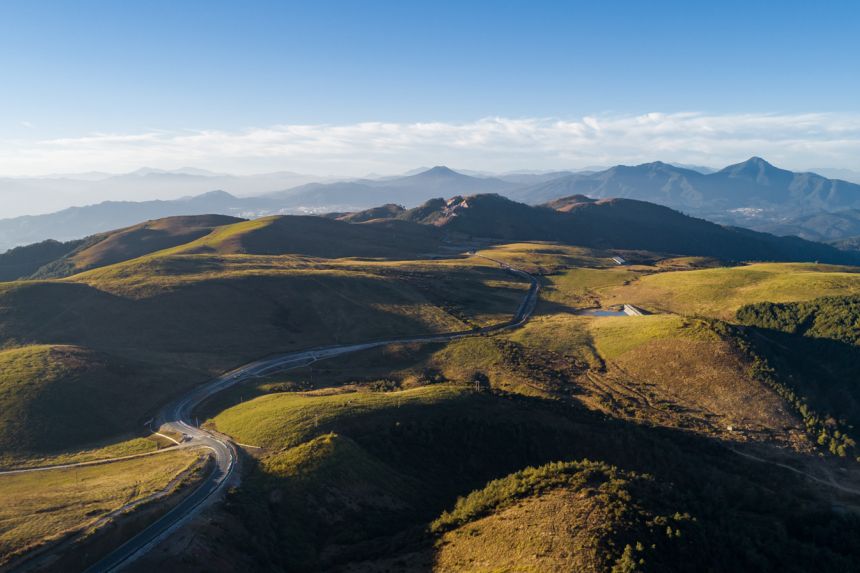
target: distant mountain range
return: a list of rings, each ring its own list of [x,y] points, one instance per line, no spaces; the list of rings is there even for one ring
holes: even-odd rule
[[[599,199],[616,197],[643,200],[695,212],[726,214],[738,209],[758,208],[774,210],[795,209],[834,210],[860,207],[860,185],[838,180],[832,180],[813,173],[797,173],[777,168],[762,159],[756,157],[709,174],[657,162],[634,166],[617,166],[596,174],[575,174],[518,190],[510,197],[533,205],[567,195],[580,194]]]
[[[49,240],[15,248],[0,255],[0,281],[60,278],[186,244],[185,254],[213,253],[290,254],[300,253],[325,258],[373,256],[382,248],[395,249],[388,254],[408,258],[435,253],[444,237],[479,237],[513,241],[547,241],[614,251],[647,251],[670,255],[703,256],[732,261],[785,261],[859,265],[860,259],[856,244],[849,241],[835,246],[793,237],[779,237],[746,229],[723,226],[683,214],[667,207],[630,199],[595,200],[581,195],[560,198],[540,206],[528,206],[493,193],[433,199],[411,210],[392,204],[349,214],[271,217],[235,236],[227,233],[222,240],[204,241],[203,237],[244,219],[219,215],[182,216],[162,218],[64,243]]]
[[[811,168],[806,170],[831,179],[838,179],[858,184],[860,184],[860,172],[854,171],[847,169],[823,168]]]
[[[254,196],[276,191],[282,191],[316,181],[333,182],[337,179],[286,172],[280,172],[250,176],[219,174],[192,168],[171,171],[143,168],[133,173],[118,175],[96,172],[37,178],[0,178],[1,218],[51,213],[73,206],[91,205],[105,201],[116,201],[119,197],[126,201],[173,200],[182,197],[194,196],[216,190],[222,190],[238,196]]]
[[[495,193],[523,203],[539,204],[576,194],[593,199],[628,198],[662,205],[725,225],[739,226],[780,235],[795,235],[814,240],[836,240],[860,234],[855,210],[860,211],[860,185],[810,172],[797,173],[777,168],[758,157],[714,172],[702,166],[680,166],[657,162],[634,166],[617,166],[597,172],[510,173],[491,177],[483,171],[474,177],[440,166],[399,177],[381,177],[329,182],[303,182],[303,175],[285,172],[247,178],[221,175],[192,168],[169,172],[145,168],[133,174],[109,177],[96,182],[64,180],[66,186],[83,185],[134,185],[144,197],[149,189],[198,188],[209,192],[172,200],[128,201],[106,201],[84,207],[74,207],[48,214],[0,219],[0,252],[13,247],[49,239],[68,241],[157,218],[185,215],[218,214],[249,218],[279,214],[349,213],[384,204],[397,204],[410,209],[434,197]],[[48,180],[14,179],[17,191],[31,201],[37,187]],[[246,193],[256,190],[254,196],[237,197],[222,188],[229,185]],[[0,180],[0,190],[8,191],[6,180]]]
[[[134,201],[167,200],[198,195],[216,190],[224,191],[239,197],[258,196],[279,191],[284,197],[288,190],[312,183],[320,184],[355,181],[366,183],[390,181],[428,171],[426,167],[411,170],[401,175],[384,176],[372,173],[367,178],[344,177],[329,177],[284,171],[244,176],[222,173],[191,167],[169,170],[145,167],[124,175],[98,172],[54,174],[41,177],[0,177],[1,218],[52,213],[69,207],[95,204],[105,201]],[[556,173],[544,172],[514,172],[498,175],[485,172],[468,172],[478,179],[496,177],[507,182],[521,185],[535,185],[560,176],[569,175],[582,170],[569,170]]]

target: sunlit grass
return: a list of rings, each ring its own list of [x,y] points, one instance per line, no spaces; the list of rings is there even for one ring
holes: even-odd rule
[[[528,272],[540,272],[562,268],[579,267],[607,267],[616,265],[611,260],[612,254],[594,249],[557,244],[527,243],[512,243],[479,249],[478,254],[516,266]]]
[[[649,316],[597,317],[590,319],[590,330],[596,350],[606,359],[613,359],[649,341],[665,339],[680,340],[693,340],[705,342],[719,342],[720,338],[700,320],[683,318],[671,315],[651,315]]]
[[[155,456],[79,468],[33,472],[0,476],[0,556],[98,520],[101,516],[132,502],[164,489],[171,480],[197,459],[197,455],[186,452],[172,452]]]
[[[626,285],[604,288],[600,294],[605,304],[620,303],[629,303],[654,311],[668,311],[680,314],[698,313],[730,320],[737,309],[744,304],[763,301],[786,302],[811,299],[821,296],[850,294],[860,292],[860,274],[856,268],[825,265],[803,264],[757,264],[742,267],[662,273],[645,276]]]
[[[266,448],[292,448],[317,435],[331,431],[337,431],[345,425],[359,421],[389,419],[393,423],[400,419],[406,419],[417,410],[442,404],[452,405],[464,401],[469,393],[467,389],[444,385],[434,386],[396,393],[354,393],[323,396],[301,395],[293,393],[274,394],[260,397],[223,411],[212,420],[220,431],[243,443]]]

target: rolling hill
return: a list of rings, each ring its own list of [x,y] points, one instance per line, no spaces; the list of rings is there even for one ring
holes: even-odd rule
[[[725,227],[683,214],[666,207],[642,201],[623,199],[592,201],[575,198],[553,202],[562,209],[557,211],[549,206],[532,207],[493,194],[451,198],[443,207],[436,201],[432,212],[438,217],[434,224],[447,231],[454,231],[473,236],[488,237],[513,241],[533,240],[562,242],[572,245],[605,249],[645,250],[684,255],[710,256],[728,260],[822,261],[837,264],[856,264],[855,256],[829,246],[792,237],[781,238],[744,229]],[[423,219],[428,219],[427,207],[397,215],[400,219],[409,217],[411,212],[421,212]]]
[[[0,283],[0,459],[5,466],[107,458],[158,448],[145,423],[166,403],[214,375],[272,353],[444,332],[466,332],[508,320],[521,302],[527,283],[486,259],[458,256],[468,250],[542,274],[535,315],[518,328],[442,342],[392,344],[325,359],[297,369],[250,378],[210,397],[193,412],[196,421],[238,443],[243,482],[130,566],[130,572],[159,570],[454,571],[513,569],[615,571],[760,570],[762,563],[781,571],[856,569],[860,520],[830,510],[849,505],[855,480],[854,422],[827,418],[840,386],[819,383],[815,371],[785,365],[765,342],[720,320],[747,303],[808,301],[821,293],[860,292],[857,268],[799,264],[735,265],[704,257],[670,258],[644,249],[669,245],[698,254],[793,256],[824,245],[729,229],[646,202],[565,197],[544,206],[527,206],[491,193],[432,200],[412,210],[390,205],[340,217],[274,216],[245,221],[219,215],[169,218],[116,230],[63,255],[74,273],[64,278]],[[76,527],[95,516],[64,490],[54,494],[60,502],[32,509],[46,523],[65,515]],[[650,316],[583,316],[585,307],[635,303]],[[78,545],[79,556],[123,539],[95,533]],[[597,246],[640,249],[620,268]],[[121,533],[135,513],[116,517],[107,530]],[[140,492],[157,487],[151,475],[141,473]],[[420,260],[443,247],[454,259]],[[51,530],[19,538],[50,543]],[[820,478],[808,480],[765,459]]]
[[[477,259],[438,262],[416,261],[423,252],[436,253],[443,233],[436,227],[389,219],[356,224],[310,216],[286,216],[245,221],[216,215],[162,219],[108,233],[64,256],[38,280],[0,283],[0,440],[0,465],[66,454],[71,450],[133,441],[146,414],[167,398],[238,362],[275,351],[308,348],[334,342],[471,329],[507,320],[521,298],[519,280]],[[84,410],[94,414],[93,421],[79,415]],[[66,278],[49,280],[50,270]],[[394,262],[408,260],[401,268]]]
[[[209,234],[216,228],[244,221],[234,217],[218,215],[202,215],[200,216],[168,217],[89,237],[73,250],[42,266],[28,278],[35,279],[60,278],[88,270],[126,261],[169,248],[184,244]]]
[[[622,199],[596,200],[580,195],[563,197],[537,207],[511,201],[496,194],[481,194],[447,200],[437,198],[411,210],[392,204],[348,214],[334,213],[335,217],[278,216],[246,221],[229,216],[213,215],[166,218],[88,237],[85,241],[65,243],[51,242],[18,248],[0,257],[0,269],[10,280],[20,278],[42,279],[62,277],[176,247],[183,253],[280,255],[297,253],[326,258],[352,257],[402,259],[437,253],[438,242],[447,232],[512,241],[536,240],[555,241],[577,246],[604,249],[642,250],[734,260],[815,261],[838,264],[856,264],[860,259],[854,252],[793,237],[781,237],[740,228],[724,227],[646,202]],[[839,221],[851,221],[847,215]]]

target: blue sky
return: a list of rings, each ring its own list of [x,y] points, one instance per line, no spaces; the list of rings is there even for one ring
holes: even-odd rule
[[[821,164],[859,169],[857,153],[860,81],[860,3],[856,2],[266,2],[0,2],[0,175],[94,169],[118,172],[155,162],[172,169],[171,161],[250,172],[280,169],[336,173],[405,168],[421,163],[463,158],[460,167],[493,168],[522,156],[515,168],[547,168],[640,160],[656,152],[642,133],[637,153],[625,147],[623,133],[591,155],[575,145],[566,149],[562,139],[522,152],[529,138],[481,148],[481,139],[434,142],[425,133],[420,144],[397,145],[398,138],[379,142],[379,129],[367,133],[379,143],[346,154],[324,153],[323,147],[344,145],[343,140],[319,139],[327,126],[345,130],[370,123],[395,126],[399,133],[413,133],[409,126],[436,124],[455,130],[487,120],[580,123],[591,117],[617,123],[651,114],[692,114],[731,127],[721,142],[740,140],[737,159],[756,146],[798,169]],[[735,159],[726,145],[702,146],[691,154],[681,131],[676,143],[656,148],[658,159],[718,164]],[[247,145],[247,133],[281,132],[288,125],[290,146],[266,149]],[[784,118],[788,127],[772,121],[768,130],[742,123],[749,117]],[[321,148],[312,155],[294,152],[301,137],[311,138]],[[215,141],[190,138],[190,134],[217,134]],[[296,136],[294,126],[314,126],[302,136]],[[349,145],[359,145],[360,135],[352,134]]]

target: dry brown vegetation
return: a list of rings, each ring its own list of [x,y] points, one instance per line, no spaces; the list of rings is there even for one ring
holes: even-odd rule
[[[669,404],[689,416],[697,418],[713,430],[723,434],[730,425],[738,432],[763,437],[782,435],[784,429],[803,430],[797,418],[774,391],[749,378],[750,359],[726,342],[703,342],[683,340],[652,340],[615,359],[612,364],[617,368],[616,380],[626,378],[628,385],[648,388],[642,393],[659,408],[661,404]]]
[[[433,571],[465,571],[485,573],[501,571],[523,571],[598,572],[606,571],[611,564],[607,563],[603,537],[621,524],[616,523],[614,512],[610,511],[600,498],[587,493],[560,489],[527,499],[514,506],[468,524],[443,535],[433,556]]]

